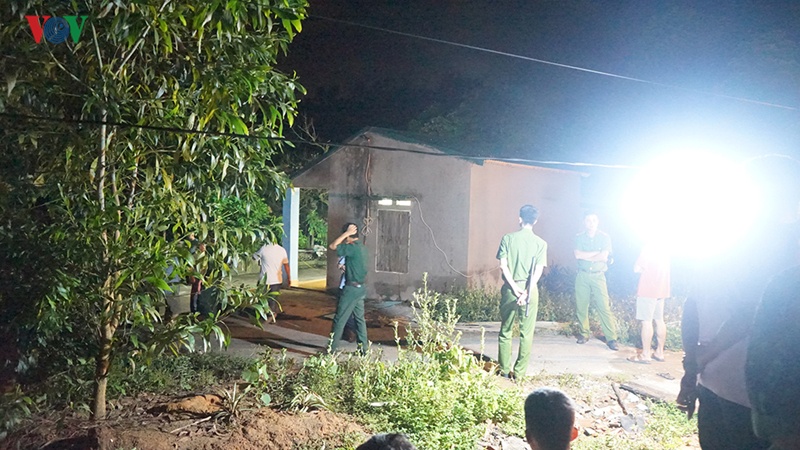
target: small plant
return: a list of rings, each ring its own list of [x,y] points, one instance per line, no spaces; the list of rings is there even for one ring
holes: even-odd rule
[[[256,397],[264,407],[274,403],[278,407],[289,405],[294,395],[293,388],[297,376],[293,360],[288,357],[285,349],[278,353],[268,348],[262,355],[251,363],[248,367],[244,369],[241,375],[244,380],[250,384]]]
[[[413,320],[416,325],[415,327],[408,327],[406,336],[408,341],[418,346],[424,351],[428,350],[433,351],[454,346],[458,343],[461,333],[456,330],[456,325],[460,318],[457,312],[457,299],[443,295],[435,291],[428,289],[427,280],[427,273],[423,273],[423,286],[413,294],[412,308]]]
[[[234,383],[231,389],[222,389],[219,393],[222,403],[222,409],[216,416],[216,420],[223,420],[228,422],[232,422],[241,418],[241,415],[245,410],[243,406],[248,395],[252,388],[251,386],[248,386],[243,389],[239,389],[238,383]]]
[[[27,418],[31,415],[33,410],[36,406],[35,400],[23,393],[18,385],[13,392],[5,393],[0,396],[0,425],[0,441],[2,441],[11,430],[18,426]]]
[[[317,394],[311,391],[305,386],[300,386],[299,391],[290,402],[290,408],[298,412],[307,412],[311,410],[317,410],[328,409],[325,400]]]
[[[200,387],[233,381],[241,376],[242,370],[252,363],[252,359],[237,357],[215,353],[192,354],[165,354],[142,360],[137,365],[129,361],[125,364],[118,364],[110,374],[109,391],[112,395],[118,396],[127,395],[132,396],[141,392],[160,393],[170,393],[193,390]]]

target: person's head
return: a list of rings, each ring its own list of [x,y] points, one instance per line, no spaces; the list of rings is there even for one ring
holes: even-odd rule
[[[520,208],[519,214],[520,222],[522,226],[530,225],[531,226],[535,224],[538,219],[539,213],[538,209],[531,205],[525,205]]]
[[[596,212],[592,211],[586,211],[583,217],[584,225],[585,229],[591,233],[593,233],[597,231],[599,224],[599,218]]]
[[[797,319],[800,315],[800,267],[794,267],[779,274],[767,286],[752,325],[745,370],[747,392],[752,405],[752,421],[756,435],[771,442],[774,448],[783,450],[800,449],[800,354],[800,329],[797,325]]]
[[[354,240],[358,239],[358,225],[352,222],[348,222],[343,225],[342,229],[342,233],[346,232],[350,226],[354,226],[356,228],[356,232],[355,233],[348,236],[348,241],[350,240]]]
[[[526,439],[533,450],[564,450],[569,449],[571,441],[577,437],[577,429],[575,425],[575,407],[571,399],[563,392],[554,388],[539,388],[531,393],[525,400],[524,409],[526,428]]]
[[[416,450],[415,446],[409,441],[406,435],[397,433],[387,433],[383,434],[377,434],[373,436],[367,441],[359,446],[358,446],[356,450]]]

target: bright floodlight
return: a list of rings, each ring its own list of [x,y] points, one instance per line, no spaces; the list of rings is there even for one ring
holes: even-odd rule
[[[665,243],[674,253],[695,257],[710,256],[734,244],[746,234],[756,213],[758,192],[742,166],[719,156],[694,152],[661,156],[635,176],[623,200],[623,210],[634,229],[645,241]]]

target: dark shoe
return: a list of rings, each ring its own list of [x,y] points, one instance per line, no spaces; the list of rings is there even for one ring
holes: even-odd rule
[[[576,344],[586,344],[584,343],[588,342],[588,338],[582,335],[580,336],[579,336],[576,342],[578,343]]]
[[[614,351],[618,351],[619,349],[619,348],[616,341],[614,340],[609,340],[607,343],[608,348]]]
[[[507,374],[498,373],[503,378],[509,379],[509,380],[513,381],[517,380],[516,379],[515,373],[511,372]]]
[[[357,334],[350,330],[346,329],[345,330],[343,334],[343,339],[347,341],[348,342],[352,343],[356,341],[356,335]]]

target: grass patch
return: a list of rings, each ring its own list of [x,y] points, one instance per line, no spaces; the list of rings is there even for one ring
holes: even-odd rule
[[[109,396],[134,396],[142,392],[164,394],[202,389],[206,387],[239,379],[243,371],[252,363],[253,359],[215,353],[173,354],[163,354],[146,361],[139,361],[135,364],[128,362],[113,365],[109,378]]]

